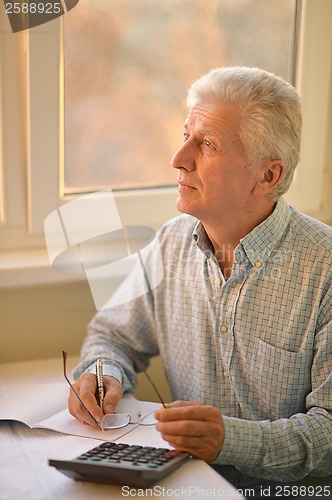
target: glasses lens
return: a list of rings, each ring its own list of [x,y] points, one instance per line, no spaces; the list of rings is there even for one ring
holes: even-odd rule
[[[157,423],[157,421],[154,417],[154,414],[156,410],[153,410],[148,413],[142,415],[139,419],[139,423],[142,425],[153,425]]]
[[[123,427],[129,424],[130,420],[130,414],[126,413],[127,414],[106,414],[103,418],[101,422],[101,427],[105,429],[114,429]]]

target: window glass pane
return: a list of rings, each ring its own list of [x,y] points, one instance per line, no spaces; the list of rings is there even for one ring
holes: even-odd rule
[[[197,78],[214,67],[225,65],[256,65],[289,79],[290,69],[294,0],[232,0],[80,0],[76,7],[64,16],[65,104],[65,192],[84,192],[106,187],[115,189],[169,185],[174,184],[176,175],[169,166],[172,155],[181,143],[184,117],[183,102],[189,85]]]

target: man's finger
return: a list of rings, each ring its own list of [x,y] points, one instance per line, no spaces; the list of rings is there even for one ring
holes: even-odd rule
[[[172,408],[190,406],[203,406],[203,403],[199,401],[189,401],[177,400],[166,404],[166,408]]]
[[[220,413],[217,408],[212,406],[199,404],[195,404],[189,406],[189,405],[173,407],[168,407],[165,409],[160,409],[156,411],[154,415],[157,420],[163,422],[167,422],[187,420],[192,420],[205,421],[214,420],[220,416]]]
[[[105,414],[109,414],[114,413],[116,407],[119,403],[121,399],[123,394],[123,390],[121,385],[119,381],[115,378],[110,376],[104,376],[104,385],[105,393],[103,405],[103,409]]]
[[[90,423],[88,424],[97,428],[97,424],[93,420],[89,414],[89,411],[99,423],[103,417],[103,413],[98,405],[95,397],[96,387],[96,377],[92,374],[82,374],[77,381],[73,385],[74,389],[79,395],[86,408],[82,404],[72,389],[70,391],[68,401],[68,408],[71,414],[80,421]]]

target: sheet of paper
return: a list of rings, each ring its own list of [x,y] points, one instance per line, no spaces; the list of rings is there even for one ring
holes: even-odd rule
[[[98,439],[104,441],[112,441],[136,427],[135,425],[129,425],[124,428],[103,431],[100,429],[94,428],[88,425],[85,425],[73,417],[67,409],[37,424],[35,427],[48,429],[75,436]]]
[[[137,400],[134,396],[130,395],[125,395],[120,402],[116,408],[116,413],[130,413],[132,416],[131,422],[134,423],[138,421],[140,415],[141,420],[144,425],[155,424],[156,422],[153,416],[153,412],[160,408],[160,403],[141,401]]]
[[[59,383],[37,384],[26,385],[12,394],[5,395],[0,398],[0,420],[15,420],[23,422],[30,427],[34,427],[37,423],[66,408],[69,390],[68,384],[59,381]]]
[[[61,383],[35,384],[24,386],[13,394],[7,395],[0,398],[0,420],[14,420],[22,422],[32,428],[44,428],[71,435],[97,439],[105,441],[112,441],[126,435],[137,427],[138,415],[148,415],[147,419],[143,419],[144,424],[149,423],[150,429],[155,422],[153,416],[153,412],[160,407],[161,404],[139,401],[131,395],[125,395],[119,404],[116,409],[116,413],[131,413],[133,423],[123,428],[103,431],[81,423],[71,416],[67,409],[67,403],[69,388],[66,383],[60,382]]]
[[[97,439],[105,441],[113,441],[120,438],[121,436],[125,436],[130,432],[137,427],[137,424],[130,424],[127,426],[119,429],[105,430],[97,429],[87,425],[85,425],[75,419],[67,410],[65,410],[54,415],[38,423],[35,427],[45,428],[68,434],[77,436]],[[149,414],[161,406],[157,403],[139,401],[131,395],[125,395],[115,410],[118,413],[131,413],[134,417],[135,423],[137,414]],[[155,421],[152,414],[149,419],[150,425],[139,426],[139,428],[153,428]]]

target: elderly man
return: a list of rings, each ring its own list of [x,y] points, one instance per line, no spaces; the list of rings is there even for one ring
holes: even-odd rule
[[[100,421],[104,413],[112,413],[124,391],[134,391],[138,367],[127,345],[133,348],[147,367],[150,356],[160,354],[175,402],[156,412],[157,428],[165,440],[175,447],[213,464],[236,485],[262,485],[296,481],[308,475],[327,476],[331,474],[332,452],[332,389],[331,366],[332,319],[331,228],[300,213],[286,204],[282,196],[290,186],[299,157],[301,129],[301,108],[296,90],[280,78],[259,68],[217,68],[195,82],[190,89],[187,100],[188,115],[184,124],[184,141],[170,163],[178,172],[178,210],[185,214],[167,223],[159,233],[165,277],[157,288],[129,303],[121,299],[135,284],[135,271],[116,292],[113,303],[124,303],[97,313],[91,323],[82,351],[81,363],[76,370],[76,387],[92,414]],[[102,412],[96,401],[95,361],[100,357],[104,360],[105,396]],[[69,398],[69,409],[76,418],[93,425],[92,420],[72,392]]]

